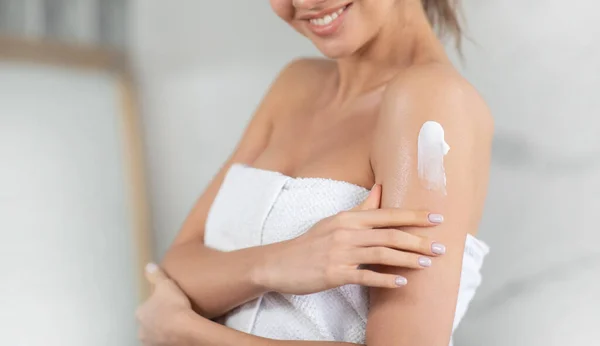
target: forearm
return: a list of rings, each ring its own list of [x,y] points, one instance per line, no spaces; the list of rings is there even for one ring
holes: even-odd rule
[[[269,290],[260,282],[258,273],[262,264],[265,251],[271,251],[271,245],[244,249],[230,252],[222,252],[207,247],[199,241],[195,241],[176,245],[168,251],[163,262],[162,266],[169,276],[176,282],[192,301],[198,313],[207,318],[213,318],[221,316],[236,307],[259,296]]]

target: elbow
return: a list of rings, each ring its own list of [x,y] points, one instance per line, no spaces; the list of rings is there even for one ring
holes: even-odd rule
[[[199,294],[198,286],[199,282],[189,275],[195,270],[190,262],[190,258],[193,258],[193,254],[197,254],[202,250],[199,248],[204,246],[201,241],[195,240],[189,240],[189,241],[173,244],[166,252],[160,265],[169,278],[184,292],[191,302],[193,310],[198,314],[206,318],[211,318],[215,315],[205,309],[205,302],[201,294]]]
[[[199,246],[203,246],[202,242],[195,239],[191,239],[183,242],[175,242],[166,252],[160,264],[160,265],[170,278],[176,282],[180,272],[185,272],[189,261],[189,254],[197,251]]]
[[[177,267],[178,252],[179,248],[182,245],[174,245],[168,249],[163,258],[160,264],[160,265],[167,274],[173,279],[173,272]]]

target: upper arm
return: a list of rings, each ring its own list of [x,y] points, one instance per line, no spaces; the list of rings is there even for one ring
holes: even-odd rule
[[[406,287],[395,289],[370,289],[370,308],[367,330],[367,345],[445,346],[449,344],[456,306],[465,240],[468,233],[476,230],[480,217],[487,184],[493,123],[484,102],[466,82],[449,72],[435,70],[431,71],[416,71],[391,84],[386,93],[382,107],[371,156],[376,181],[383,186],[382,207],[395,207],[413,210],[424,210],[443,214],[445,219],[442,225],[431,228],[407,228],[402,230],[412,233],[429,236],[447,246],[447,254],[433,260],[433,267],[423,270],[411,270],[380,266],[376,270],[405,276],[409,281]],[[446,181],[446,193],[440,189],[429,189],[418,175],[418,138],[422,125],[428,121],[435,121],[443,127],[450,150],[444,158]]]
[[[209,210],[229,168],[235,163],[251,164],[261,154],[268,144],[272,131],[275,116],[282,103],[288,101],[289,95],[285,92],[292,81],[306,69],[311,61],[304,59],[292,61],[284,68],[271,86],[252,118],[235,150],[199,198],[186,219],[173,245],[184,243],[191,240],[202,240],[204,235],[204,227]]]

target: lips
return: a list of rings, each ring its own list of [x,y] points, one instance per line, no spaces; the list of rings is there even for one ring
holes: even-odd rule
[[[351,5],[349,4],[339,8],[327,10],[315,15],[312,15],[303,19],[308,23],[308,28],[315,34],[319,36],[329,36],[337,32],[341,25]]]
[[[336,11],[320,16],[322,17],[317,17],[309,19],[309,21],[312,25],[321,26],[329,25],[330,24],[334,21],[346,10],[347,6],[344,6]]]

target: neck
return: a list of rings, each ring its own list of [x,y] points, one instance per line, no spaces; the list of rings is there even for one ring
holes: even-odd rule
[[[337,90],[334,103],[342,104],[363,94],[383,88],[391,79],[408,66],[427,60],[447,60],[443,45],[439,41],[429,22],[419,1],[404,1],[393,9],[397,16],[391,16],[374,38],[350,57],[337,60],[338,69]]]

